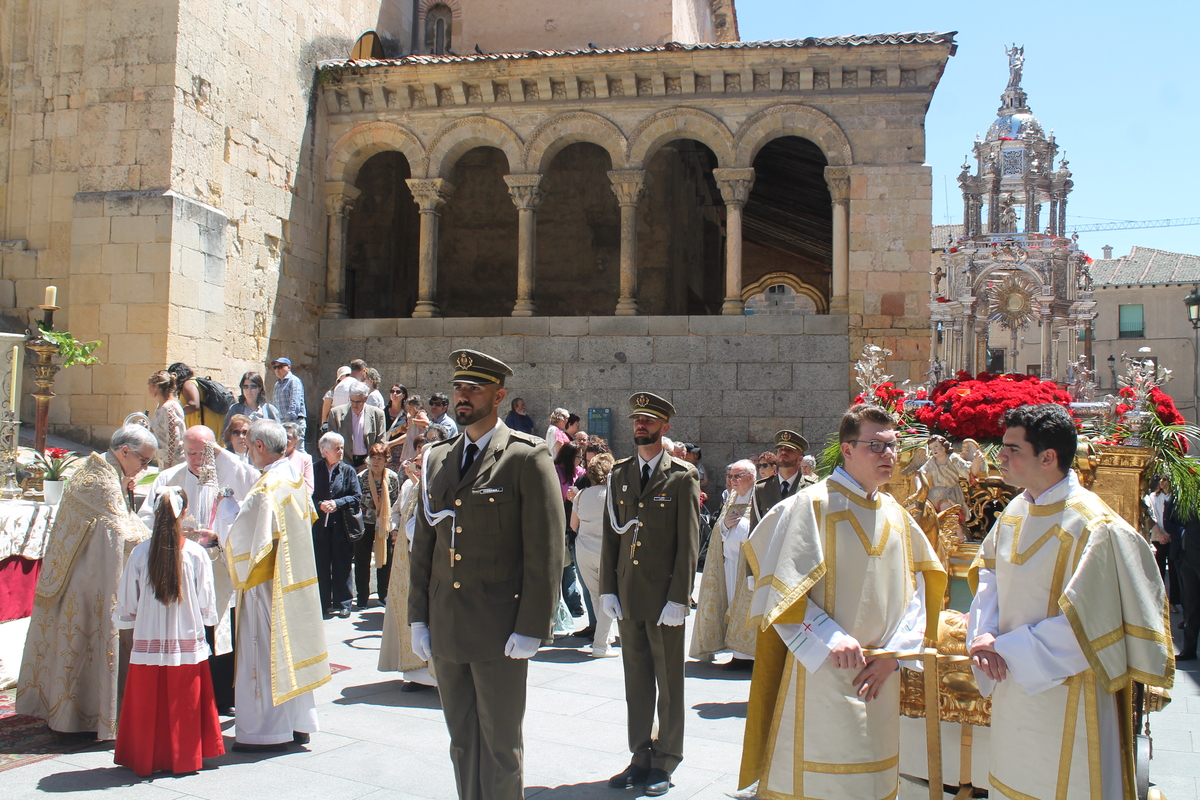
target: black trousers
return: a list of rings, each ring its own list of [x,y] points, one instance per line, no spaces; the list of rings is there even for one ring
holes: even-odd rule
[[[322,607],[323,610],[350,608],[353,595],[352,577],[353,555],[353,545],[341,529],[328,530],[320,523],[313,527],[314,552]]]
[[[234,677],[236,669],[236,618],[237,608],[230,610],[229,614],[232,640],[234,649],[225,654],[215,656],[215,627],[205,626],[205,634],[211,653],[208,660],[213,686],[215,703],[218,709],[222,710],[234,707]]]
[[[376,534],[376,527],[374,523],[366,523],[364,536],[354,544],[354,580],[358,606],[365,608],[369,599],[370,569]],[[387,564],[376,568],[377,594],[380,601],[386,600],[393,543],[389,541],[387,545]],[[380,533],[378,535],[385,536],[388,534]]]
[[[1181,558],[1171,564],[1173,569],[1177,566],[1181,585],[1184,632],[1180,653],[1195,654],[1200,636],[1200,541],[1189,544],[1185,541]]]

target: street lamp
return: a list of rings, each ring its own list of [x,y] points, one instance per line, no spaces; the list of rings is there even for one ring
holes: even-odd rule
[[[1187,310],[1188,317],[1193,327],[1194,334],[1193,413],[1196,420],[1200,420],[1200,289],[1194,284],[1192,291],[1185,297],[1183,301]]]
[[[1117,381],[1115,371],[1115,365],[1116,359],[1114,355],[1110,354],[1107,358],[1108,367],[1109,367],[1114,391],[1117,391]]]

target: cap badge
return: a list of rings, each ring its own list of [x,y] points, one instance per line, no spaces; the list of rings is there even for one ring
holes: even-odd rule
[[[468,370],[472,368],[473,364],[473,359],[465,353],[461,353],[456,360],[456,364],[459,370]]]
[[[650,398],[643,394],[638,394],[634,399],[635,406],[639,408],[647,408],[650,404]]]
[[[791,441],[792,437],[790,432],[784,431],[780,433],[779,437],[781,441]]]

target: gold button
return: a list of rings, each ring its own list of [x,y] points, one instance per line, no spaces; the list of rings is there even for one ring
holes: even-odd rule
[[[639,502],[639,508],[644,508],[644,503]]]
[[[489,498],[489,502],[495,503],[495,499],[493,498]]]
[[[457,589],[461,588],[461,584],[457,581],[453,583],[453,588]]]
[[[665,504],[660,504],[660,508],[665,508]]]
[[[455,560],[457,561],[461,561],[463,555],[455,553]]]
[[[462,504],[462,500],[460,499],[456,499],[455,501],[455,505],[457,506],[461,506]]]
[[[622,500],[621,502],[620,500],[620,504],[623,505],[625,504],[625,501]]]
[[[514,594],[514,599],[519,599],[520,595],[518,594]]]
[[[635,559],[631,562],[635,565],[639,565],[639,561]]]
[[[644,543],[640,541],[639,541],[635,543],[637,547],[638,546],[640,546]]]
[[[455,530],[456,533],[462,533],[463,531],[462,527],[461,526],[457,526]]]

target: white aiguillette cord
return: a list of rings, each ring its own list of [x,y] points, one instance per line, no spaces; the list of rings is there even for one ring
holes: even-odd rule
[[[617,534],[625,534],[632,527],[640,524],[640,520],[635,516],[623,526],[617,524],[617,518],[614,509],[613,503],[612,480],[612,473],[611,471],[606,481],[607,489],[607,509],[611,526]]]
[[[457,516],[455,510],[451,508],[436,512],[432,512],[429,501],[428,480],[427,474],[429,455],[428,452],[422,461],[421,484],[417,489],[421,492],[423,512],[428,523],[432,528],[442,521],[448,518],[453,522]],[[452,523],[450,549],[451,561],[453,567],[456,542],[456,527]]]

